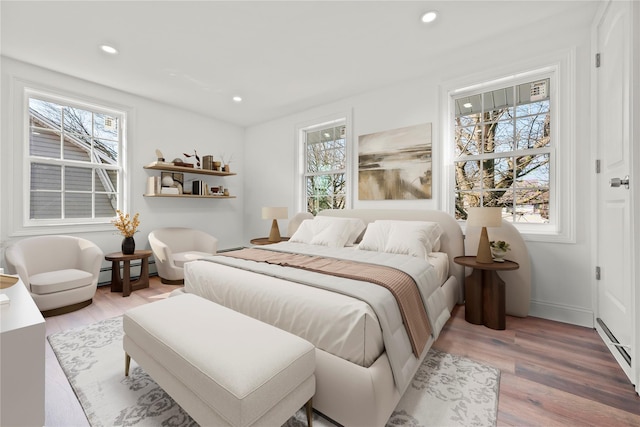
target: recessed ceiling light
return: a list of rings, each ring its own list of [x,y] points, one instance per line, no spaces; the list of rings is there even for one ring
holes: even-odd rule
[[[106,45],[101,45],[100,48],[103,51],[110,54],[114,55],[118,53],[118,51],[115,47],[108,45],[104,44]]]
[[[470,108],[472,107],[472,103],[466,102],[468,103],[464,103],[463,106],[465,108]]]
[[[435,11],[429,11],[422,15],[421,20],[424,23],[429,23],[434,21],[437,17],[437,12]]]
[[[242,97],[238,96],[235,96],[232,98],[234,102],[238,103],[242,102]]]

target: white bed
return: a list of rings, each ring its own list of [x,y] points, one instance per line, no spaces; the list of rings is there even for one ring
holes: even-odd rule
[[[413,353],[397,307],[388,309],[375,302],[365,301],[340,292],[349,286],[363,287],[364,294],[389,293],[383,287],[349,279],[332,277],[326,287],[341,291],[335,292],[299,284],[314,280],[319,273],[300,271],[280,275],[280,267],[220,256],[185,264],[185,292],[194,293],[303,337],[316,345],[316,370],[317,386],[313,408],[344,426],[380,426],[385,424],[456,303],[461,302],[464,269],[453,262],[454,257],[465,254],[461,228],[449,214],[440,211],[386,210],[323,210],[317,216],[327,217],[360,218],[367,224],[379,220],[422,221],[438,222],[443,232],[439,240],[439,254],[431,254],[428,258],[435,267],[406,255],[385,254],[351,248],[335,248],[299,243],[282,243],[265,248],[274,251],[292,251],[323,256],[360,259],[374,263],[401,264],[413,273],[426,307],[432,334],[417,358]],[[246,271],[237,267],[244,263],[263,264],[251,268],[264,272]],[[414,272],[424,263],[426,271]]]

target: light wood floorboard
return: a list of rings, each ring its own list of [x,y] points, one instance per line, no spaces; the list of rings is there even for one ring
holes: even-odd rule
[[[440,350],[459,355],[499,368],[501,373],[498,413],[498,426],[640,426],[640,399],[595,330],[532,317],[523,318],[507,317],[507,331],[495,331],[482,326],[469,324],[464,319],[464,306],[457,306],[434,347]],[[47,335],[120,315],[130,308],[165,298],[178,286],[162,284],[158,278],[153,277],[149,288],[136,291],[126,298],[119,293],[111,293],[108,286],[98,288],[93,304],[78,311],[45,319]],[[88,426],[87,420],[47,340],[46,347],[46,426]]]

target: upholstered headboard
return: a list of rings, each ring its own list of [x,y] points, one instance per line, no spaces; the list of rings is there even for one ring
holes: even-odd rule
[[[453,259],[457,256],[461,256],[465,255],[464,240],[461,228],[457,221],[449,214],[445,212],[436,210],[363,209],[333,209],[320,211],[317,215],[322,216],[326,216],[356,218],[360,218],[367,224],[379,219],[393,220],[426,221],[436,222],[440,224],[444,231],[444,235],[440,238],[440,251],[449,254],[449,273],[457,278],[458,284],[462,287],[464,283],[464,267],[454,263]]]

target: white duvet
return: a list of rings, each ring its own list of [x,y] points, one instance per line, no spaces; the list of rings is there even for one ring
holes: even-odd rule
[[[398,386],[404,390],[408,380],[403,373],[413,362],[414,356],[395,301],[388,290],[373,284],[290,268],[285,268],[220,256],[215,256],[208,259],[185,264],[185,291],[196,294],[307,339],[320,349],[367,368],[390,346],[392,351],[387,350]],[[268,249],[350,259],[400,267],[404,264],[410,264],[414,270],[417,262],[409,256],[356,250],[348,248],[333,248],[295,243],[280,243]],[[423,271],[413,273],[419,275],[418,285],[424,301],[435,339],[449,316],[441,289],[441,275],[428,262],[424,262]],[[339,292],[354,286],[369,297],[375,294],[375,310],[365,301]],[[322,276],[326,287],[334,287],[338,292],[328,292],[323,289],[296,283],[321,280],[311,276]],[[251,263],[268,275],[258,274],[238,268],[244,263]],[[223,262],[232,266],[222,265],[212,261]],[[282,274],[281,270],[295,270]]]

